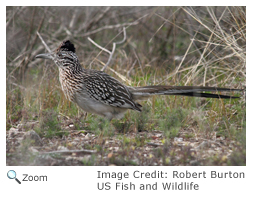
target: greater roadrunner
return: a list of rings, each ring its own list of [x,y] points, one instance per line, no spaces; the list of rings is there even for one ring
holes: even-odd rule
[[[237,98],[239,97],[207,93],[203,93],[203,91],[241,91],[241,89],[236,89],[213,87],[191,86],[168,86],[164,85],[137,87],[132,87],[124,85],[114,78],[101,71],[85,69],[81,66],[75,51],[74,45],[68,40],[61,43],[61,44],[56,50],[51,53],[37,55],[36,58],[52,59],[59,68],[59,77],[62,89],[67,99],[76,103],[85,111],[104,116],[110,120],[113,118],[121,118],[128,109],[140,111],[142,106],[135,101],[144,99],[154,95],[178,95],[195,97],[218,98]]]

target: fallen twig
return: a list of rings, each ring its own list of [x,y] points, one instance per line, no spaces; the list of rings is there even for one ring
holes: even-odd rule
[[[98,152],[95,150],[89,150],[83,149],[85,150],[63,150],[55,151],[45,152],[41,152],[41,154],[54,154],[58,153],[63,154],[78,153],[82,153],[91,154]]]

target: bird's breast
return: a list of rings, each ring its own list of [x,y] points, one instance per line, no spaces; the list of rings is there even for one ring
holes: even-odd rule
[[[81,83],[79,78],[74,76],[74,74],[67,70],[64,70],[60,69],[59,72],[59,79],[61,84],[62,90],[64,94],[67,99],[74,102],[76,101],[75,98],[76,94],[81,88]]]

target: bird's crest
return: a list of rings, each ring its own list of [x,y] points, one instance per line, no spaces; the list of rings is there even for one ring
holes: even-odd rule
[[[75,48],[73,44],[68,40],[65,41],[64,40],[58,48],[57,51],[65,49],[63,50],[67,51],[70,51],[74,53],[75,53]]]

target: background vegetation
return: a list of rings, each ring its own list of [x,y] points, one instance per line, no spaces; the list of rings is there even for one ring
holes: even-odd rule
[[[110,57],[88,41],[86,37],[91,37],[95,42],[108,49],[112,49],[112,43],[123,39],[122,30],[126,26],[127,39],[124,44],[118,45],[111,63],[106,72],[128,85],[139,86],[159,84],[215,86],[246,89],[246,7],[7,7],[6,26],[7,39],[6,52],[6,130],[6,143],[7,165],[246,165],[246,103],[243,93],[237,94],[243,97],[234,100],[204,99],[174,96],[155,96],[142,103],[143,109],[142,114],[129,110],[122,120],[113,120],[111,123],[100,117],[85,113],[63,96],[58,78],[58,70],[54,63],[34,58],[38,54],[46,51],[36,33],[40,33],[51,49],[56,49],[63,40],[69,39],[75,44],[76,50],[83,67],[100,70]]]

